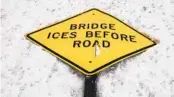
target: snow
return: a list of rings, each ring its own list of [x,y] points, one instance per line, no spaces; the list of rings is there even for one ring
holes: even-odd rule
[[[138,30],[146,33],[160,40],[160,44],[135,57],[126,60],[106,70],[99,74],[98,85],[98,96],[101,97],[174,97],[174,25],[174,0],[2,0],[1,13],[1,47],[2,51],[0,56],[2,65],[1,66],[1,96],[4,97],[83,97],[83,93],[84,75],[73,69],[43,50],[39,47],[33,44],[24,38],[24,34],[35,30],[58,21],[62,20],[92,8],[97,8],[117,17],[126,23]]]

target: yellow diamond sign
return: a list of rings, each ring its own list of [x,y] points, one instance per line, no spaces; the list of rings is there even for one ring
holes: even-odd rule
[[[28,39],[36,44],[41,46],[47,51],[76,69],[87,75],[91,75],[95,74],[124,59],[142,52],[147,49],[155,45],[155,43],[151,39],[137,31],[113,16],[110,15],[97,9],[92,9],[62,21],[46,27],[33,32],[26,35],[27,39]]]

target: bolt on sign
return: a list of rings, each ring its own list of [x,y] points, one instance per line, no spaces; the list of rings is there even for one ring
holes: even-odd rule
[[[122,60],[140,53],[151,47],[157,44],[148,37],[134,29],[115,17],[109,14],[104,12],[97,9],[92,9],[57,23],[50,25],[46,27],[33,32],[26,35],[27,39],[42,47],[47,51],[71,66],[83,73],[87,75],[93,75],[115,64]]]

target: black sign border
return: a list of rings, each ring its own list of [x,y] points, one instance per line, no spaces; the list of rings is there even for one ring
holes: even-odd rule
[[[157,44],[153,41],[147,36],[141,33],[130,26],[123,22],[117,18],[113,16],[98,9],[94,8],[92,9],[91,9],[87,11],[81,13],[72,17],[68,18],[64,20],[53,24],[43,28],[35,31],[28,34],[26,34],[26,38],[32,41],[41,46],[55,55],[59,58],[59,57],[65,61],[66,61],[74,66],[79,69],[83,71],[81,72],[87,75],[92,75],[98,73],[98,71],[102,70],[100,69],[104,69],[104,68],[109,66],[110,65],[115,65],[112,63],[118,62],[118,61],[131,56],[135,54],[140,53],[142,51],[146,50],[146,49],[151,47]],[[80,67],[80,66],[64,57],[61,55],[55,52],[39,42],[31,37],[30,36],[30,35],[35,33],[37,32],[53,26],[61,23],[76,17],[81,15],[90,11],[93,11],[91,10],[96,10],[113,18],[124,24],[126,26],[130,28],[143,36],[153,42],[153,44],[140,49],[125,55],[118,58],[98,68],[90,72]]]

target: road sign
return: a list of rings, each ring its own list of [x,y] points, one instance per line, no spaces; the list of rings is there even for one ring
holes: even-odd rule
[[[27,39],[42,47],[47,51],[76,69],[87,75],[92,75],[97,73],[103,70],[124,59],[142,52],[151,47],[155,45],[155,42],[143,34],[134,29],[113,16],[110,15],[97,9],[92,9],[62,21],[46,27],[33,32],[26,35]]]

